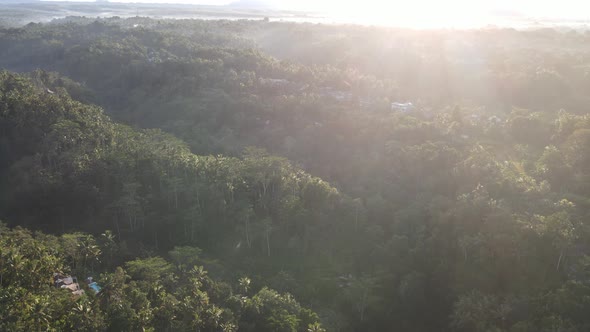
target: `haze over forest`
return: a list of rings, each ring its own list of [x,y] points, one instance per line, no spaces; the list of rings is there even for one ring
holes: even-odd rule
[[[384,332],[590,332],[590,45],[585,3],[574,1],[449,1],[279,2],[270,7],[259,2],[176,4],[15,0],[0,2],[0,331]]]

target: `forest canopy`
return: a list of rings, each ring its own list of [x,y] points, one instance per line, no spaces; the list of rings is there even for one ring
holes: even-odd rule
[[[0,221],[0,314],[0,330],[169,331],[548,331],[587,331],[590,261],[588,214],[590,203],[590,119],[587,113],[590,59],[585,49],[588,34],[573,31],[493,29],[429,31],[257,21],[72,18],[0,30],[0,140]],[[85,292],[78,297],[52,286],[53,273],[77,276]],[[90,275],[103,288],[97,295],[81,281]]]

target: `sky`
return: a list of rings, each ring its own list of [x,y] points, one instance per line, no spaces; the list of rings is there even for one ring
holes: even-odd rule
[[[590,0],[457,0],[327,0],[253,0],[268,3],[277,8],[284,9],[309,10],[327,11],[341,15],[373,16],[377,18],[392,17],[400,17],[422,19],[446,17],[448,20],[473,15],[478,15],[492,11],[503,11],[518,12],[528,16],[550,18],[563,18],[590,19]],[[113,2],[155,2],[185,3],[216,5],[226,5],[237,0],[109,0]]]

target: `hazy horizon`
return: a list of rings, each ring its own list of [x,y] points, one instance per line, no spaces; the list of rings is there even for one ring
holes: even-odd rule
[[[154,4],[158,3],[202,5],[217,5],[222,6],[242,2],[249,4],[263,5],[283,10],[318,11],[337,14],[375,16],[379,18],[411,15],[413,17],[426,19],[435,17],[448,16],[459,17],[476,15],[503,14],[520,15],[530,17],[553,19],[584,19],[589,18],[590,3],[577,0],[565,0],[558,2],[546,0],[542,1],[524,0],[517,1],[501,0],[497,1],[477,0],[450,0],[443,3],[435,0],[418,0],[410,2],[398,0],[388,1],[374,0],[358,1],[343,3],[336,0],[321,0],[317,1],[309,0],[108,0],[113,3],[147,3]],[[44,0],[47,1],[94,2],[94,0]]]

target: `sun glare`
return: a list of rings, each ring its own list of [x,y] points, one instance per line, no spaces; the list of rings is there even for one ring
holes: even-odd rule
[[[327,0],[281,0],[282,3],[287,3],[300,9],[307,9],[314,8],[330,14],[329,17],[339,17],[341,21],[335,23],[358,23],[368,25],[375,25],[398,26],[413,28],[472,28],[504,23],[497,20],[502,19],[493,13],[499,12],[508,13],[517,13],[531,18],[574,19],[587,18],[590,7],[590,3],[580,0],[561,0],[559,3],[551,0],[448,0],[444,1],[436,0],[391,0],[387,1],[379,0],[349,1]]]
[[[344,21],[372,25],[400,26],[414,28],[423,28],[446,27],[466,28],[481,24],[485,17],[485,10],[474,1],[466,0],[451,0],[447,1],[425,0],[403,1],[386,1],[368,0],[361,2],[345,2],[331,0],[322,2],[322,10],[338,16]]]

